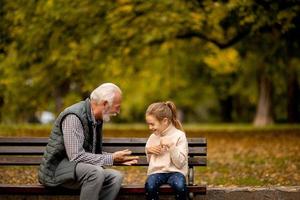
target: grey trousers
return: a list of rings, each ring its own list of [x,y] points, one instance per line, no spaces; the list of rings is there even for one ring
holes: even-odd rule
[[[76,169],[77,182],[67,182],[61,186],[72,189],[77,189],[81,188],[80,196],[80,200],[114,200],[117,196],[121,186],[123,178],[123,175],[119,171],[112,169],[104,169],[101,167],[89,164],[83,163],[78,163]]]

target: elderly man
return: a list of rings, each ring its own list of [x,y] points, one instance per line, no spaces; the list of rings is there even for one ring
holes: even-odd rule
[[[94,200],[105,199],[110,200],[115,199],[121,186],[123,176],[119,171],[107,168],[104,166],[111,166],[115,163],[121,163],[126,165],[130,165],[137,162],[138,157],[128,156],[132,153],[128,150],[119,151],[112,153],[102,152],[102,128],[103,122],[109,121],[111,116],[119,115],[122,97],[122,93],[117,85],[110,83],[104,83],[97,88],[91,93],[90,98],[75,104],[67,108],[58,116],[52,129],[51,133],[38,174],[40,183],[46,186],[61,186],[73,189],[77,189],[81,188],[80,200]]]

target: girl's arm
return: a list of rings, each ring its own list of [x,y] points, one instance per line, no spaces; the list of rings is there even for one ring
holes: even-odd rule
[[[147,141],[146,143],[145,150],[146,155],[147,159],[148,163],[149,162],[152,155],[155,154],[153,155],[158,155],[162,153],[162,149],[160,145],[154,146],[153,143],[153,135],[151,135]]]
[[[170,153],[171,160],[175,166],[179,169],[182,169],[186,164],[188,156],[188,144],[185,135],[183,135],[178,139],[177,144],[171,145],[169,149]]]

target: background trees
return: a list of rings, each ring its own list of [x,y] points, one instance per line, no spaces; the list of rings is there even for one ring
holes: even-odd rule
[[[2,121],[32,121],[38,112],[48,110],[58,113],[66,106],[87,96],[94,87],[103,82],[111,81],[120,85],[125,93],[120,121],[143,121],[146,106],[153,101],[172,99],[181,110],[185,121],[194,122],[253,122],[257,125],[264,125],[275,122],[299,122],[300,118],[299,79],[300,75],[299,46],[299,6],[297,1],[272,1],[268,0],[257,2],[228,0],[230,1],[186,1],[182,0],[146,1],[121,0],[117,1],[92,1],[66,0],[62,2],[57,0],[39,1],[13,1],[1,0],[1,8],[0,76],[0,108]]]

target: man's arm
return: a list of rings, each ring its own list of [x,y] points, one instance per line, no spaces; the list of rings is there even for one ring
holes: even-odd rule
[[[81,162],[87,163],[100,166],[109,166],[113,165],[113,154],[111,153],[99,154],[95,154],[87,152],[83,149],[84,135],[83,128],[80,120],[76,115],[72,114],[68,115],[62,122],[62,128],[64,140],[64,142],[67,154],[70,161]]]

